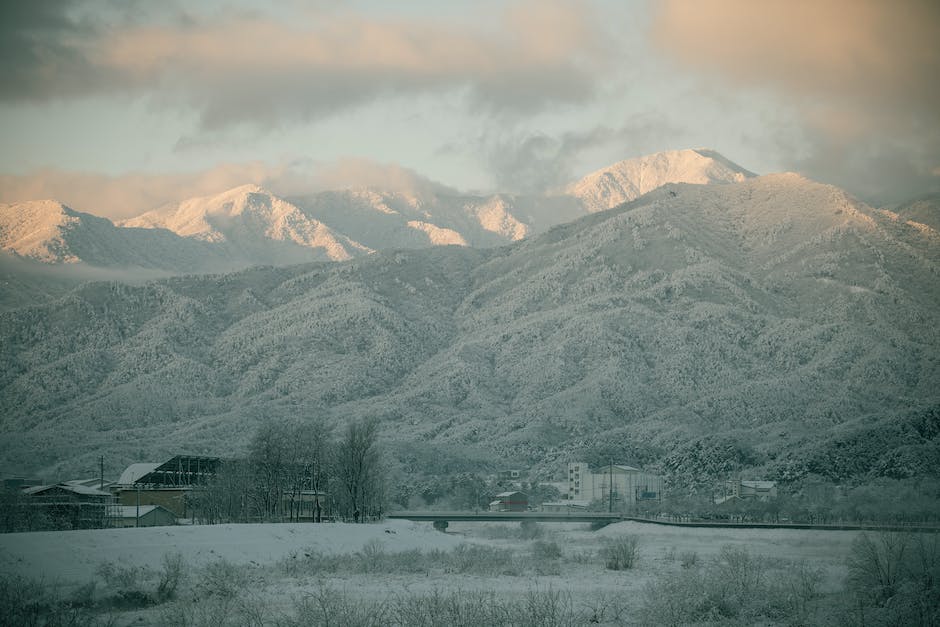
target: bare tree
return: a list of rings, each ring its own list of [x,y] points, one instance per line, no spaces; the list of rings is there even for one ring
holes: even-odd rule
[[[377,443],[378,423],[373,418],[349,423],[336,448],[335,463],[339,505],[344,516],[358,522],[366,518],[381,515],[384,498],[384,492],[380,474],[380,456]]]
[[[287,471],[287,483],[291,498],[291,519],[300,517],[304,500],[304,491],[310,491],[313,502],[313,521],[322,522],[322,503],[321,499],[329,478],[329,456],[331,440],[331,431],[320,419],[312,419],[305,422],[293,424],[290,431]]]
[[[286,424],[268,421],[262,424],[256,432],[249,446],[249,460],[254,481],[252,504],[254,512],[261,520],[279,520],[282,515],[282,503],[286,480],[290,436]]]

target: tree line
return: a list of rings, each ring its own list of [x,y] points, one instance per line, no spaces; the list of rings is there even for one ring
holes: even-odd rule
[[[231,522],[313,521],[338,520],[361,522],[381,517],[385,510],[386,492],[383,480],[383,462],[378,442],[378,424],[374,419],[349,422],[338,436],[321,420],[307,420],[302,422],[265,422],[253,434],[246,458],[224,461],[215,477],[204,488],[191,492],[190,503],[196,522],[208,524]]]

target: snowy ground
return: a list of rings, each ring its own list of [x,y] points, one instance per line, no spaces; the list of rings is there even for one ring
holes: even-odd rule
[[[588,617],[599,608],[618,606],[620,610],[608,611],[601,623],[634,624],[633,614],[650,583],[680,571],[683,556],[695,552],[703,562],[715,558],[724,546],[740,547],[779,564],[803,561],[823,573],[820,590],[824,595],[836,595],[843,585],[846,558],[857,532],[788,530],[733,530],[668,527],[624,521],[593,532],[584,524],[541,523],[534,538],[525,537],[518,524],[452,523],[446,534],[434,530],[429,522],[387,521],[376,524],[274,524],[195,526],[10,534],[0,535],[0,575],[26,576],[69,591],[97,579],[96,595],[106,598],[114,582],[103,581],[99,569],[107,561],[121,568],[145,567],[158,572],[165,554],[181,554],[187,573],[195,578],[220,560],[234,567],[232,573],[250,573],[251,584],[242,590],[263,607],[265,621],[290,614],[300,599],[326,587],[356,599],[382,600],[452,591],[491,591],[506,598],[523,598],[534,591],[556,591],[565,594],[576,611]],[[362,562],[375,553],[394,554],[417,550],[451,553],[463,543],[486,548],[506,561],[507,572],[460,571],[441,565],[414,568],[403,559],[401,569]],[[179,600],[156,606],[108,608],[109,616],[119,625],[160,625],[175,620],[166,608],[183,602]],[[606,544],[628,534],[639,539],[639,559],[633,570],[608,571],[599,553]],[[554,543],[562,552],[561,558],[540,561],[534,557],[537,543]],[[359,566],[323,566],[328,556],[344,556]],[[312,563],[311,555],[325,557]]]

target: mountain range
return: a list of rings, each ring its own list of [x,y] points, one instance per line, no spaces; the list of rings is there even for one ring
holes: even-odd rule
[[[423,210],[428,224],[453,230],[469,245],[388,251],[314,216],[315,202],[279,202],[256,188],[233,190],[231,204],[181,205],[130,221],[122,229],[162,226],[176,237],[202,246],[249,237],[245,213],[265,215],[265,235],[286,242],[334,242],[350,261],[250,268],[227,274],[170,277],[135,285],[117,281],[89,283],[43,303],[0,312],[1,468],[48,470],[91,468],[100,453],[116,468],[133,461],[157,460],[176,452],[230,455],[243,447],[253,427],[266,418],[318,415],[335,424],[357,417],[378,417],[396,457],[444,473],[475,463],[529,465],[548,474],[568,459],[603,454],[658,470],[685,484],[741,471],[786,482],[817,474],[836,481],[940,475],[940,233],[924,219],[930,207],[874,209],[836,188],[787,173],[757,177],[732,167],[725,184],[668,183],[609,210],[581,203],[574,221],[536,227],[511,196],[492,215],[512,215],[530,231],[485,229],[478,206],[467,201],[444,222],[444,203],[416,206],[400,196],[378,194],[387,210],[365,192],[333,192],[337,198],[360,199],[362,216],[378,210],[393,224],[408,224]],[[458,217],[481,230],[457,229]],[[516,224],[500,217],[487,224]]]
[[[444,191],[418,194],[369,189],[326,191],[285,200],[256,185],[244,185],[210,197],[196,198],[159,208],[118,223],[74,210],[57,201],[38,201],[0,205],[0,248],[16,257],[48,264],[76,264],[113,270],[142,269],[167,273],[217,272],[259,265],[286,265],[311,261],[343,261],[379,250],[447,245],[482,247],[506,244],[598,210],[607,209],[670,182],[713,183],[738,181],[751,174],[710,150],[680,150],[623,161],[589,175],[567,188],[563,194],[532,196],[501,194],[477,196]]]

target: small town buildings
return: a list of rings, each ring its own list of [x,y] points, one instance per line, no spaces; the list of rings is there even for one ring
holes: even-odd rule
[[[528,510],[528,499],[525,493],[517,491],[508,491],[497,494],[494,499],[489,505],[489,511],[498,512],[519,512]]]
[[[114,501],[111,493],[84,486],[61,483],[56,485],[34,486],[23,489],[22,493],[27,499],[28,506],[44,518],[48,526],[57,529],[82,529],[101,528],[107,526],[107,508]]]
[[[174,513],[159,505],[141,505],[140,507],[124,505],[113,505],[108,508],[109,524],[114,527],[137,527],[166,526],[178,524]]]
[[[584,462],[570,462],[568,466],[567,499],[573,501],[601,502],[617,509],[645,501],[661,500],[663,482],[662,477],[628,465],[612,464],[592,470]]]

